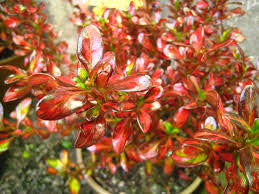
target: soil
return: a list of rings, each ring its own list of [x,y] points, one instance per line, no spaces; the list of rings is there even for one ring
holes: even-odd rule
[[[72,145],[76,134],[73,134],[63,139],[58,135],[54,135],[44,141],[40,137],[36,136],[31,137],[25,140],[17,139],[13,142],[9,150],[1,155],[0,156],[0,191],[4,194],[11,194],[15,193],[24,194],[30,193],[41,194],[51,193],[60,194],[64,194],[69,193],[67,187],[67,180],[59,176],[48,174],[46,170],[47,166],[46,162],[46,158],[59,158],[59,153],[64,147],[61,143],[65,141],[71,142],[71,146],[68,149],[71,159],[75,162],[75,151]],[[120,167],[114,175],[110,173],[108,169],[97,168],[94,173],[94,179],[106,189],[112,193],[142,194],[177,193],[190,184],[195,177],[193,169],[177,169],[170,175],[165,175],[162,168],[157,166],[154,168],[152,176],[147,176],[143,164],[141,163],[131,168],[129,173],[124,172]],[[85,180],[81,180],[81,194],[93,194],[95,193]],[[183,170],[192,179],[188,181],[181,180],[176,173],[179,170]],[[87,159],[88,153],[84,150],[84,158]]]

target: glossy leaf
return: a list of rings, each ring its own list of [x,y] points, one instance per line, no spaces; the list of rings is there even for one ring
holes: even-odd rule
[[[4,110],[1,102],[0,103],[0,130],[3,129],[4,126],[3,123]]]
[[[145,111],[141,111],[138,113],[137,120],[138,124],[143,133],[147,133],[150,129],[151,124],[152,120],[151,116],[146,112]]]
[[[217,128],[217,124],[214,118],[214,117],[209,116],[205,121],[204,126],[204,128],[214,130],[218,129]]]
[[[138,147],[138,151],[139,157],[143,160],[148,160],[157,156],[158,154],[159,142],[154,142],[156,141],[152,142],[152,141],[150,142],[146,142],[142,144]]]
[[[146,93],[148,94],[145,94],[144,98],[145,102],[151,102],[156,100],[162,96],[163,92],[163,88],[160,86],[155,86],[157,87],[153,87]]]
[[[203,45],[204,39],[204,30],[202,26],[199,27],[199,28],[195,30],[193,34],[192,34],[190,38],[190,42],[193,46],[196,52],[200,52],[201,49]]]
[[[198,139],[210,142],[213,142],[225,144],[238,144],[227,135],[221,132],[220,132],[209,130],[204,129],[204,130],[197,132],[194,137]]]
[[[201,148],[195,146],[187,145],[189,146],[185,146],[175,151],[172,155],[173,160],[179,165],[185,167],[189,167],[193,166],[198,165],[204,162],[208,159],[208,156],[206,152]]]
[[[16,117],[19,124],[25,117],[26,117],[29,112],[32,100],[31,98],[26,98],[18,104],[16,108]]]
[[[100,116],[94,121],[92,121],[86,122],[80,126],[80,128],[77,134],[77,138],[74,146],[77,148],[85,148],[90,146],[94,144],[100,140],[103,137],[106,130],[106,122],[104,118]]]
[[[5,151],[7,151],[9,147],[11,142],[12,142],[13,138],[10,138],[6,139],[0,140],[0,154]]]
[[[174,125],[177,127],[182,127],[184,125],[188,118],[189,112],[190,111],[184,108],[185,107],[180,107],[177,111],[174,116]]]
[[[116,126],[113,133],[112,143],[114,151],[117,153],[121,153],[123,151],[127,141],[131,135],[133,131],[133,129],[129,124],[127,119],[124,119],[120,121]]]
[[[251,127],[255,116],[255,89],[252,85],[248,85],[243,89],[241,94],[240,97],[239,105],[238,109],[239,111],[239,115],[246,119],[246,120]]]
[[[89,71],[93,71],[92,70],[102,58],[103,56],[103,46],[101,34],[97,27],[93,25],[89,25],[82,29],[78,39],[77,54],[78,58],[85,66]]]
[[[12,28],[14,28],[18,26],[21,22],[20,20],[14,17],[10,16],[8,16],[8,17],[4,19],[4,23],[7,27]]]
[[[5,94],[5,95],[3,99],[4,102],[14,101],[15,100],[20,99],[26,96],[30,91],[30,87],[28,85],[20,86],[18,86],[14,85],[10,87]]]
[[[36,107],[36,113],[39,118],[46,120],[56,120],[61,119],[69,115],[70,115],[80,109],[86,102],[86,97],[84,91],[78,89],[73,87],[59,87],[52,93],[46,96],[39,101]]]
[[[110,137],[105,137],[103,138],[95,144],[87,148],[87,150],[89,150],[91,152],[107,152],[112,150],[112,138]]]
[[[151,86],[151,78],[147,75],[140,74],[136,74],[136,75],[129,76],[121,80],[119,80],[115,82],[110,84],[109,87],[110,88],[113,90],[118,91],[130,92],[134,92],[143,91],[147,89]]]
[[[242,120],[244,119],[242,118],[237,114],[228,112],[227,114],[226,112],[224,116],[230,121],[234,124],[243,129],[247,131],[253,132],[252,131],[252,130],[248,124],[247,125],[246,121]]]
[[[174,134],[179,132],[179,129],[177,127],[173,127],[173,126],[170,122],[166,121],[165,123],[164,121],[164,127],[167,133],[170,134]]]

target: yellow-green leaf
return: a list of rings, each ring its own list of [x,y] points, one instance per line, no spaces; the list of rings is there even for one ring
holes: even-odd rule
[[[69,189],[71,193],[72,194],[78,194],[80,190],[80,182],[74,177],[70,177],[69,182]]]

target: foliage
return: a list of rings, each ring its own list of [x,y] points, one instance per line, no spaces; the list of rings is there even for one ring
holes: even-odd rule
[[[198,175],[204,179],[207,191],[211,193],[230,192],[248,193],[259,189],[258,180],[259,172],[258,135],[259,127],[255,104],[256,89],[255,82],[258,78],[257,70],[243,52],[239,45],[245,38],[237,28],[225,29],[222,24],[227,17],[245,14],[240,7],[232,9],[228,8],[229,2],[224,0],[196,1],[189,0],[179,1],[171,0],[168,6],[170,13],[167,18],[161,18],[162,7],[155,1],[146,1],[144,7],[136,8],[132,1],[127,12],[114,9],[105,9],[101,16],[85,10],[84,6],[79,3],[75,5],[78,9],[74,12],[71,21],[78,25],[79,31],[77,54],[78,61],[71,59],[65,52],[66,43],[54,43],[56,36],[49,24],[46,23],[46,15],[42,12],[43,4],[38,5],[27,0],[17,3],[6,1],[1,2],[1,19],[3,23],[1,48],[9,48],[15,51],[15,55],[24,55],[24,70],[9,65],[1,66],[0,69],[8,69],[14,73],[6,79],[5,84],[12,84],[4,98],[5,102],[19,99],[23,99],[11,115],[13,120],[2,119],[3,112],[0,106],[1,131],[0,152],[7,150],[13,139],[19,136],[25,138],[38,133],[45,139],[52,133],[61,133],[62,137],[76,130],[77,134],[74,147],[88,149],[91,153],[91,160],[83,170],[68,160],[68,152],[62,151],[60,159],[47,159],[49,173],[67,176],[70,193],[78,193],[80,189],[79,178],[90,176],[96,166],[108,167],[113,174],[119,166],[128,173],[132,166],[140,162],[145,163],[147,175],[152,173],[152,165],[163,165],[165,173],[170,174],[176,165],[186,167],[202,166]],[[219,177],[224,172],[228,185],[221,184]],[[36,112],[37,118],[29,118],[30,109]],[[65,64],[69,72],[62,69]],[[27,97],[30,93],[34,97]],[[37,102],[36,106],[31,102]]]

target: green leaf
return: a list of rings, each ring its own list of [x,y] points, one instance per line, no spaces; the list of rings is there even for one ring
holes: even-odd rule
[[[79,78],[75,76],[74,78],[73,76],[73,81],[76,83],[82,83],[82,80]]]
[[[167,133],[170,134],[174,134],[179,132],[179,128],[175,127],[173,127],[171,123],[167,121],[164,122],[164,127]]]
[[[87,71],[83,68],[79,68],[78,71],[78,76],[79,76],[81,80],[85,81],[87,79],[88,75]]]
[[[253,129],[252,129],[254,134],[257,134],[259,131],[259,118],[256,118],[254,121],[253,125]]]
[[[22,155],[22,157],[26,159],[30,157],[30,152],[25,150]]]
[[[78,180],[74,177],[70,177],[69,182],[69,189],[71,193],[72,194],[78,194],[80,190],[80,184]]]
[[[232,30],[230,27],[229,29],[225,30],[220,37],[220,42],[222,42],[226,40],[228,35]]]
[[[63,140],[62,142],[62,146],[67,149],[71,147],[72,146],[72,142],[68,140]]]
[[[86,89],[86,85],[83,83],[78,83],[77,82],[76,87],[78,87],[82,89]]]
[[[204,90],[199,90],[199,93],[198,94],[201,100],[204,101],[206,98],[206,94]]]
[[[54,168],[59,171],[61,171],[63,166],[62,163],[59,159],[47,159],[47,161],[48,165],[52,167],[53,168]]]
[[[1,140],[0,143],[0,153],[4,152],[4,151],[8,150],[8,148],[13,138],[9,138],[7,139]]]
[[[256,146],[259,146],[259,138],[257,138],[253,139],[253,140],[248,143],[250,143]]]

